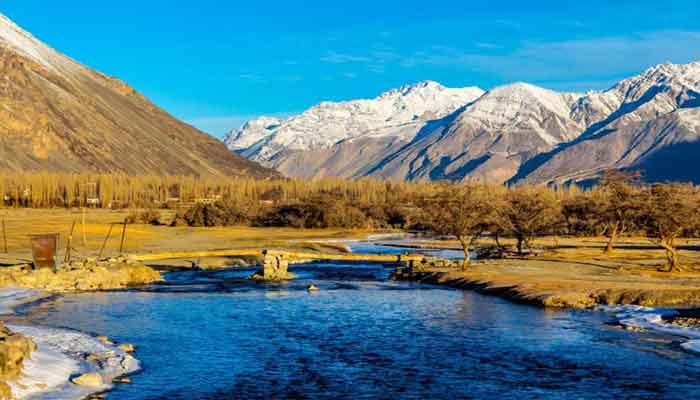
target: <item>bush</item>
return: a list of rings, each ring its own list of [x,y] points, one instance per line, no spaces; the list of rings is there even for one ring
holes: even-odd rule
[[[213,227],[218,226],[222,226],[243,225],[249,223],[249,218],[246,212],[239,207],[233,204],[227,204],[219,202],[211,204],[197,204],[183,212],[178,212],[171,223],[171,226]]]
[[[144,224],[161,225],[161,216],[160,212],[154,209],[149,209],[141,211],[133,210],[127,215],[126,222],[130,224]]]
[[[288,227],[314,229],[327,228],[363,228],[368,226],[369,220],[363,211],[356,207],[337,200],[329,200],[316,198],[293,204],[287,204],[272,208],[265,212],[255,221],[255,225],[269,227]]]

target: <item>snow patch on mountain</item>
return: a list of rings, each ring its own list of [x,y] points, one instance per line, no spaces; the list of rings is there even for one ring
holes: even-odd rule
[[[225,142],[230,148],[249,158],[263,162],[271,160],[275,155],[284,150],[310,150],[330,147],[341,141],[359,137],[376,137],[391,136],[401,132],[405,135],[414,135],[415,131],[404,129],[408,126],[417,125],[429,120],[441,118],[478,98],[485,92],[475,87],[456,89],[447,88],[435,82],[427,81],[413,85],[409,85],[383,93],[375,99],[340,102],[322,102],[301,114],[282,120],[265,117],[249,122],[242,127],[231,132]]]
[[[559,93],[529,84],[520,82],[494,88],[486,93],[477,101],[465,108],[458,118],[458,125],[493,131],[509,132],[516,131],[522,131],[524,126],[536,134],[549,145],[555,145],[562,142],[574,139],[579,132],[573,131],[562,136],[553,136],[545,125],[554,118],[558,120],[554,122],[565,127],[571,118],[572,108],[581,95],[566,93]]]
[[[52,60],[56,58],[55,53],[53,50],[39,41],[30,34],[22,29],[4,15],[0,13],[0,45],[8,46],[16,51],[48,68],[53,68]]]

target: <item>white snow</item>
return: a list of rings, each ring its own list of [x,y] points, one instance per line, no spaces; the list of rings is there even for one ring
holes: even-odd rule
[[[35,38],[29,33],[23,30],[8,18],[0,13],[0,44],[4,44],[10,47],[24,55],[48,68],[53,68],[52,60],[57,56],[56,52]]]
[[[114,378],[138,371],[140,367],[138,360],[113,345],[107,345],[89,335],[76,331],[35,326],[7,325],[10,330],[29,336],[37,345],[37,350],[25,361],[22,375],[17,381],[9,382],[15,399],[76,400],[84,398],[90,394],[104,391],[111,388],[112,384],[108,383],[98,388],[91,388],[75,385],[69,381],[74,376],[89,372],[99,372],[109,383]],[[46,294],[30,289],[4,288],[0,290],[0,311],[4,315],[12,313],[16,306],[42,298]],[[85,356],[89,354],[100,355],[100,362],[86,361]]]
[[[0,315],[7,315],[14,314],[16,307],[20,305],[35,301],[47,296],[47,295],[39,291],[31,289],[13,288],[0,288]]]
[[[557,92],[521,82],[497,87],[487,92],[475,102],[464,109],[459,118],[459,124],[466,125],[489,131],[496,131],[511,134],[518,131],[533,132],[539,136],[546,144],[552,146],[575,138],[586,127],[571,118],[572,109],[581,96],[577,94]],[[557,124],[560,129],[555,130],[564,133],[559,138],[550,133]]]
[[[383,93],[375,99],[340,102],[323,102],[301,114],[282,120],[266,117],[251,121],[228,135],[226,142],[230,149],[240,151],[244,156],[260,161],[267,161],[283,150],[308,150],[329,147],[343,140],[361,137],[406,134],[406,126],[444,117],[481,96],[484,91],[475,87],[456,89],[447,88],[435,82],[426,81],[413,85],[409,85]]]
[[[53,328],[7,325],[11,330],[31,337],[38,344],[38,349],[25,364],[22,377],[18,381],[10,383],[15,398],[49,399],[64,400],[81,399],[90,394],[105,391],[112,387],[111,382],[96,388],[79,386],[70,382],[71,377],[89,372],[99,372],[108,383],[114,378],[140,370],[139,362],[132,356],[114,346],[106,345],[94,338],[81,332]],[[104,361],[99,364],[85,361],[84,355],[97,354],[104,356]]]

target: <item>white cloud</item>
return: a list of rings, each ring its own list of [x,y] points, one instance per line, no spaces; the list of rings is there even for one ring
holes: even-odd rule
[[[700,58],[697,48],[700,41],[700,32],[674,31],[659,31],[620,36],[547,42],[524,42],[517,48],[507,51],[496,44],[485,42],[474,43],[479,48],[491,50],[486,53],[475,51],[468,51],[444,45],[435,45],[406,54],[400,54],[393,50],[369,51],[365,54],[346,54],[331,52],[324,58],[327,62],[364,64],[368,71],[378,73],[393,65],[405,68],[428,66],[458,67],[491,74],[505,81],[522,80],[545,82],[606,81],[635,73],[654,65],[665,62],[686,63]],[[504,24],[509,21],[500,21]]]
[[[325,63],[339,64],[352,63],[363,63],[372,61],[370,57],[353,55],[344,53],[340,53],[333,51],[328,51],[320,60]]]

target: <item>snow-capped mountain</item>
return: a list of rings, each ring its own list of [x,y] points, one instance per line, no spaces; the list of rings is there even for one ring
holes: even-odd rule
[[[502,182],[511,178],[518,170],[521,164],[532,156],[565,142],[575,139],[584,128],[582,123],[573,119],[571,115],[579,95],[573,94],[562,94],[526,83],[517,83],[494,88],[487,92],[476,101],[464,107],[448,118],[426,126],[409,145],[404,146],[397,152],[381,160],[371,171],[372,175],[413,180],[418,179],[440,179],[459,180],[470,178]]]
[[[228,135],[226,143],[230,148],[249,158],[275,166],[274,159],[280,159],[280,153],[290,151],[304,151],[328,148],[342,141],[360,137],[383,137],[400,135],[407,138],[415,134],[415,127],[429,120],[443,117],[480,96],[484,91],[475,87],[456,89],[447,88],[435,82],[428,81],[389,91],[374,99],[342,102],[323,102],[303,113],[284,120],[266,117],[251,121]]]
[[[517,181],[538,182],[563,182],[583,180],[595,177],[604,169],[641,169],[649,180],[683,180],[700,181],[700,172],[694,167],[700,146],[700,62],[681,65],[664,64],[653,67],[636,76],[622,81],[605,92],[591,93],[579,100],[579,104],[596,104],[602,110],[578,139],[544,154],[528,163],[516,177]]]
[[[237,175],[276,176],[277,173],[232,153],[218,140],[176,119],[157,107],[125,83],[95,71],[62,54],[43,43],[0,13],[0,170],[9,171],[44,170],[71,172],[119,172],[137,174]]]
[[[286,175],[307,177],[324,176],[360,177],[373,176],[410,180],[423,179],[475,179],[502,182],[563,182],[587,180],[610,168],[642,168],[650,180],[660,179],[700,181],[700,173],[689,164],[700,148],[700,62],[683,65],[665,64],[653,67],[636,76],[623,80],[608,90],[583,93],[560,93],[525,83],[518,83],[496,87],[483,94],[477,89],[456,90],[465,98],[460,105],[460,95],[443,97],[456,89],[445,89],[436,83],[428,82],[391,91],[374,100],[339,103],[323,103],[300,115],[286,120],[264,119],[253,121],[230,135],[228,145],[242,154],[276,168]]]

